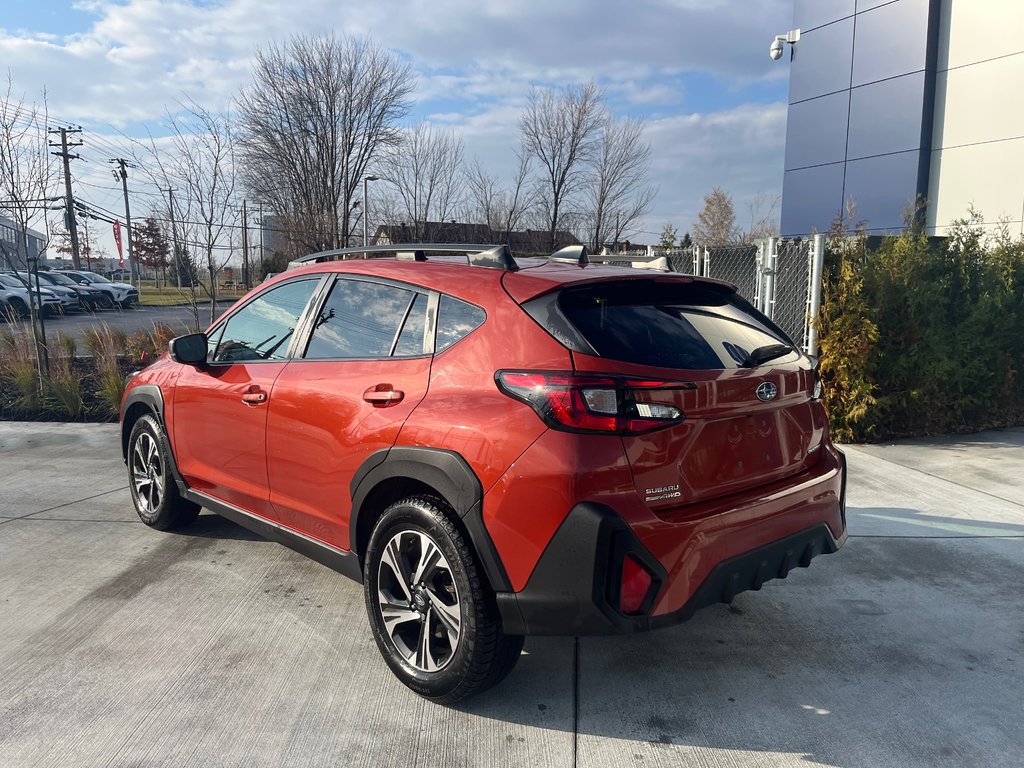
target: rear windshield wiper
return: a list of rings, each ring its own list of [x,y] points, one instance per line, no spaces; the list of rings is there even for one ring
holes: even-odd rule
[[[757,367],[767,362],[783,356],[793,351],[793,347],[785,344],[772,344],[760,347],[752,351],[740,367],[749,368]]]

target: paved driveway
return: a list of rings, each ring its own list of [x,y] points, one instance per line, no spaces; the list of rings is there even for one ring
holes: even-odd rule
[[[208,513],[185,533],[158,533],[142,526],[131,509],[114,426],[0,424],[0,766],[538,766],[1021,766],[1024,744],[1024,429],[966,438],[848,449],[850,540],[842,551],[725,605],[705,609],[685,625],[635,638],[531,639],[516,670],[502,686],[450,710],[408,693],[386,670],[369,635],[359,585]]]

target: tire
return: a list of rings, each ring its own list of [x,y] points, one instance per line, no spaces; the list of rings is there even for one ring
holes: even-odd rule
[[[30,314],[28,306],[19,298],[13,296],[10,300],[11,308],[17,313],[19,317],[24,318]]]
[[[485,582],[468,542],[454,522],[454,511],[442,500],[424,497],[411,497],[390,505],[373,528],[365,560],[364,589],[367,610],[374,637],[383,658],[400,681],[419,695],[442,704],[451,704],[478,693],[500,682],[512,669],[520,656],[524,637],[504,634],[492,591]]]
[[[114,309],[116,305],[112,296],[105,292],[98,299],[95,304],[95,309]]]
[[[159,530],[170,530],[184,526],[194,521],[200,512],[200,506],[181,497],[170,468],[169,451],[160,426],[152,415],[144,415],[133,426],[129,439],[128,456],[129,488],[137,514],[145,524]]]

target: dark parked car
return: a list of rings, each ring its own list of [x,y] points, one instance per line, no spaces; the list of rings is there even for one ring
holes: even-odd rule
[[[130,379],[121,408],[121,436],[135,507],[143,522],[160,530],[186,525],[204,506],[362,582],[371,629],[387,665],[411,689],[438,702],[454,702],[498,682],[514,667],[526,635],[576,635],[643,631],[682,622],[703,606],[731,599],[839,547],[845,540],[845,459],[830,441],[816,367],[779,328],[722,281],[592,264],[579,246],[547,258],[514,260],[506,247],[391,245],[399,258],[346,258],[383,249],[344,250],[309,256],[245,296],[206,332],[174,339],[168,355]]]

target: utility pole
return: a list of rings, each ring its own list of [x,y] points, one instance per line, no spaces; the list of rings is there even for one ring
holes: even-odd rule
[[[260,254],[260,271],[261,277],[263,276],[265,267],[264,232],[265,227],[263,213],[263,205],[261,201],[258,210],[258,221],[260,228],[260,238],[259,242]]]
[[[247,291],[250,287],[250,267],[248,245],[247,200],[243,198],[242,207],[242,242],[243,260],[242,277],[243,285]]]
[[[136,168],[137,166],[122,158],[112,158],[108,162],[118,165],[119,169],[113,169],[114,179],[122,181],[125,211],[129,266],[132,278],[131,282],[139,287],[141,295],[141,283],[139,271],[134,258],[132,245],[133,235],[128,194],[127,183],[127,167]]]
[[[169,214],[172,233],[172,243],[174,254],[175,273],[176,279],[177,289],[181,291],[181,267],[182,269],[180,249],[177,232],[174,208],[173,188],[168,186],[169,208]]]
[[[70,173],[70,159],[80,159],[80,155],[69,153],[69,147],[75,147],[83,145],[81,141],[68,143],[68,133],[81,133],[81,127],[73,128],[63,127],[59,129],[52,129],[47,132],[51,134],[60,133],[60,145],[49,141],[49,146],[61,146],[61,152],[51,152],[52,155],[62,157],[65,183],[65,218],[71,241],[73,266],[75,270],[80,270],[80,253],[75,212]]]

